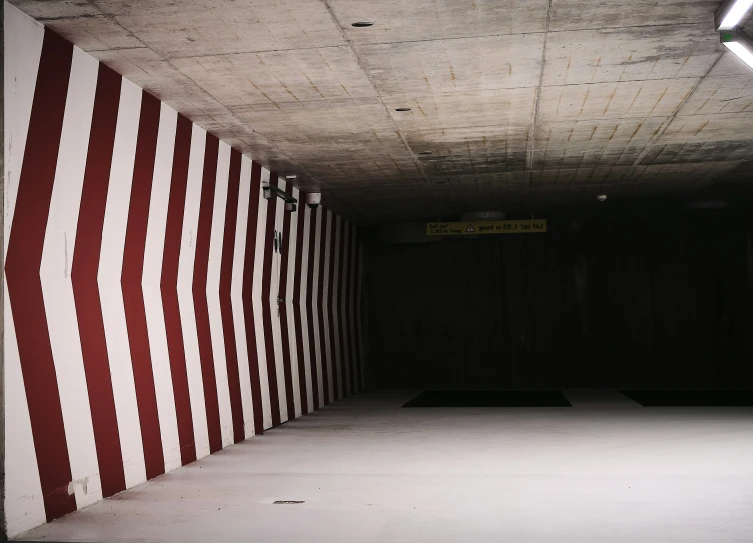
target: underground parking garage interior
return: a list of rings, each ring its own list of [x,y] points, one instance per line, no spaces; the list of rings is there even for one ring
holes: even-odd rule
[[[3,18],[2,351],[2,536],[19,541],[112,542],[599,542],[753,542],[753,0],[214,0],[4,0]]]

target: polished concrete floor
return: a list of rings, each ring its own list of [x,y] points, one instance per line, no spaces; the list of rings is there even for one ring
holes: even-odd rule
[[[373,393],[339,402],[26,534],[28,540],[132,542],[137,541],[248,541],[269,543],[316,542],[509,542],[514,543],[753,542],[753,408],[644,408],[612,391],[568,391],[572,408],[399,408],[413,393]],[[300,504],[274,504],[276,500],[304,501]]]

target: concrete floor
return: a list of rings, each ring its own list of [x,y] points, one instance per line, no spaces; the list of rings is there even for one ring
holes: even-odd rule
[[[572,408],[506,409],[398,408],[412,393],[385,393],[362,395],[325,408],[26,534],[24,540],[129,542],[133,541],[384,542],[599,542],[753,542],[753,408],[642,408],[614,393],[571,392]],[[274,505],[274,500],[304,500],[302,505]]]

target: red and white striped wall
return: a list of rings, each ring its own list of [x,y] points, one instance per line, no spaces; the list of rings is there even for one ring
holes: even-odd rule
[[[327,210],[299,206],[297,213],[286,212],[281,200],[264,200],[261,187],[269,182],[298,198],[298,190],[94,59],[5,2],[5,289],[6,461],[5,510],[10,537],[83,507],[362,389],[363,361],[360,319],[361,247],[355,227]]]

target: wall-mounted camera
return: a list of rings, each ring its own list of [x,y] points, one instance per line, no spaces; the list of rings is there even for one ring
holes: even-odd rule
[[[295,212],[297,208],[297,199],[286,193],[276,186],[270,185],[264,185],[262,188],[264,199],[269,200],[276,198],[282,199],[285,203],[285,211]]]
[[[311,193],[306,193],[305,198],[305,203],[310,209],[315,210],[319,205],[321,201],[321,192],[313,192]]]

